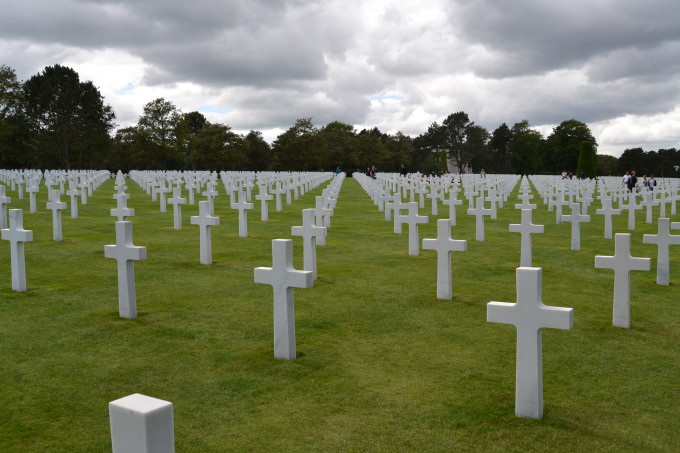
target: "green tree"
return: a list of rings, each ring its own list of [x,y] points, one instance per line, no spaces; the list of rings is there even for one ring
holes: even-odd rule
[[[142,115],[138,121],[139,140],[145,147],[147,156],[142,160],[146,162],[145,169],[154,169],[167,170],[180,169],[184,163],[178,138],[178,133],[181,133],[181,126],[182,114],[172,103],[162,98],[157,98],[144,106]]]
[[[312,171],[322,170],[321,140],[318,133],[318,129],[314,126],[311,118],[297,119],[294,125],[286,131],[279,135],[272,145],[273,159],[273,170]]]
[[[356,131],[352,125],[336,121],[328,124],[319,130],[319,135],[321,142],[323,159],[322,163],[322,167],[326,169],[334,169],[335,167],[348,168],[355,165]]]
[[[381,165],[390,161],[391,157],[390,152],[387,147],[388,135],[383,133],[377,128],[360,131],[356,138],[357,146],[355,149],[355,154],[351,155],[353,160],[350,167],[345,168],[348,170],[358,170],[363,172],[369,167],[375,165],[379,168],[383,168]],[[408,163],[403,164],[408,166]]]
[[[513,137],[511,129],[507,125],[506,123],[502,123],[497,129],[493,131],[492,135],[489,142],[489,147],[492,158],[492,164],[484,167],[498,173],[508,174],[512,172],[512,168],[510,156],[510,143]]]
[[[618,160],[615,156],[597,154],[597,162],[598,174],[604,176],[611,176],[618,175],[618,170],[617,168]]]
[[[489,170],[491,168],[492,160],[488,145],[490,137],[489,133],[484,127],[472,124],[474,125],[469,126],[466,135],[466,144],[465,142],[466,153],[468,157],[468,166],[475,172],[480,172],[481,169]]]
[[[597,158],[596,153],[591,142],[585,140],[581,145],[576,174],[580,176],[582,172],[585,177],[592,178],[597,178]]]
[[[103,163],[104,149],[109,145],[109,133],[112,129],[115,116],[111,107],[105,104],[103,98],[96,87],[90,82],[80,82],[79,75],[72,69],[64,66],[56,65],[44,69],[40,74],[35,75],[24,83],[25,110],[35,141],[36,149],[41,151],[39,158],[45,167],[72,168],[92,168]]]
[[[233,132],[229,126],[221,124],[214,124],[208,123],[193,137],[190,146],[191,151],[190,156],[190,160],[193,168],[199,170],[209,170],[213,171],[232,170],[242,170],[248,165],[248,159],[245,150],[243,137]]]
[[[595,151],[597,148],[597,143],[590,130],[586,124],[571,118],[557,126],[548,137],[546,143],[546,159],[545,164],[547,170],[553,173],[560,173],[563,171],[573,171],[576,169],[580,152],[581,142],[586,141],[591,142]]]
[[[28,123],[23,111],[23,92],[21,82],[17,79],[15,71],[8,66],[0,65],[0,167],[7,168],[37,167],[37,163],[34,159],[33,153],[34,149],[30,146],[31,136]]]
[[[512,134],[512,139],[509,145],[509,149],[512,171],[517,174],[529,175],[539,173],[543,170],[543,156],[544,140],[540,132],[530,129],[527,119],[514,124],[511,130]]]
[[[462,172],[469,162],[469,147],[466,146],[469,134],[474,123],[469,120],[469,116],[465,112],[461,111],[449,115],[442,123],[444,130],[445,137],[444,148],[448,150],[449,155],[453,157],[459,172]]]
[[[645,153],[642,148],[636,147],[638,148],[630,148],[625,150],[619,158],[618,163],[618,168],[619,174],[623,175],[628,171],[635,170],[637,173],[640,169],[640,165],[645,159]]]
[[[244,137],[244,145],[247,152],[248,162],[249,162],[248,167],[251,170],[262,171],[270,169],[271,163],[271,149],[268,143],[264,139],[261,132],[252,130]]]

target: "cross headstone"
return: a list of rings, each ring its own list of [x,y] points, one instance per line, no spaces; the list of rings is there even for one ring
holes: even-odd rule
[[[484,220],[484,215],[491,215],[491,209],[484,208],[484,197],[478,197],[474,203],[475,207],[467,210],[468,215],[474,215],[476,218],[476,241],[485,241]]]
[[[169,402],[139,394],[133,394],[109,403],[109,412],[112,448],[112,453],[174,453],[173,405]]]
[[[6,196],[6,186],[0,184],[0,228],[4,229],[7,228],[7,213],[6,206],[11,202],[11,198]]]
[[[200,256],[200,263],[203,264],[208,265],[212,264],[211,231],[211,226],[219,225],[219,217],[212,216],[210,210],[210,202],[206,200],[199,201],[199,216],[190,216],[190,224],[199,226]]]
[[[253,209],[254,205],[252,203],[248,203],[246,200],[245,192],[239,190],[237,193],[237,198],[238,202],[234,203],[233,201],[230,208],[238,210],[239,231],[239,237],[248,237],[247,210]]]
[[[273,287],[274,313],[274,357],[282,359],[295,360],[296,356],[294,301],[293,288],[310,288],[313,284],[313,276],[311,271],[301,271],[293,268],[292,259],[292,240],[284,239],[274,239],[272,243],[272,254],[273,264],[271,268],[259,267],[254,269],[254,283],[268,284]]]
[[[615,236],[615,256],[595,256],[595,268],[606,268],[614,270],[615,279],[614,284],[613,313],[613,325],[619,327],[629,328],[630,324],[630,271],[634,270],[649,271],[651,267],[651,258],[632,257],[630,251],[631,235],[628,233],[617,233]]]
[[[326,228],[314,225],[314,209],[302,209],[303,226],[293,226],[291,229],[291,236],[301,236],[303,239],[303,266],[304,270],[312,272],[315,280],[317,279],[316,250],[316,243],[317,239],[325,234]]]
[[[670,285],[670,267],[669,250],[671,245],[680,245],[680,235],[670,235],[670,218],[658,218],[658,231],[656,235],[648,234],[643,234],[643,243],[648,244],[657,244],[657,270],[656,283],[659,285]]]
[[[80,194],[80,190],[78,190],[76,184],[69,184],[69,188],[66,192],[66,195],[70,197],[71,214],[71,218],[74,219],[78,218],[79,214],[78,209],[78,202],[77,198]]]
[[[24,242],[29,242],[33,240],[33,236],[32,231],[23,229],[23,214],[21,209],[9,209],[9,229],[1,229],[1,239],[10,241],[10,254],[12,282],[12,290],[19,292],[26,291],[27,287],[26,282],[25,259],[24,250]]]
[[[580,222],[590,222],[590,216],[581,214],[580,203],[571,203],[571,214],[567,215],[562,215],[562,220],[564,221],[571,222],[572,225],[571,230],[571,249],[576,251],[580,250]]]
[[[399,223],[407,223],[409,226],[409,237],[408,241],[409,255],[414,256],[419,256],[419,248],[418,225],[422,223],[429,223],[429,216],[420,216],[418,213],[418,202],[408,202],[408,215],[399,215]]]
[[[467,251],[467,240],[455,240],[451,238],[451,224],[449,219],[437,219],[437,227],[438,237],[435,239],[423,239],[422,244],[423,249],[436,251],[438,255],[437,262],[437,299],[452,300],[452,282],[451,259],[451,253],[455,251]]]
[[[53,241],[63,241],[62,230],[62,218],[61,211],[67,208],[66,203],[60,201],[60,193],[59,189],[54,189],[50,191],[51,197],[51,201],[47,202],[47,209],[52,210],[53,228]]]
[[[186,198],[181,197],[181,188],[175,187],[173,190],[173,197],[167,201],[173,206],[173,221],[174,225],[173,228],[177,230],[182,230],[182,222],[181,205],[187,202]]]
[[[128,208],[127,205],[127,200],[130,195],[125,193],[115,193],[111,198],[116,199],[117,207],[110,210],[111,216],[117,217],[117,221],[126,221],[127,217],[134,216],[134,209]]]
[[[629,214],[628,223],[628,230],[632,231],[635,230],[636,224],[635,226],[636,221],[635,216],[635,211],[642,209],[641,205],[636,204],[637,197],[635,192],[629,194],[629,199],[628,203],[623,206],[622,209],[628,210]]]
[[[39,184],[34,181],[27,187],[27,191],[29,194],[29,213],[37,213],[37,196],[36,196],[39,191]]]
[[[542,330],[542,328],[552,328],[568,330],[573,327],[573,309],[543,305],[542,299],[542,268],[520,267],[516,271],[517,303],[493,302],[487,303],[487,322],[510,324],[515,325],[517,332],[516,369],[516,401],[515,416],[539,419],[543,418]]]
[[[532,267],[532,241],[531,234],[544,232],[544,225],[537,225],[532,223],[532,208],[522,209],[521,213],[522,220],[521,224],[509,224],[509,232],[521,233],[520,264],[521,267]]]
[[[266,185],[259,185],[259,194],[255,196],[256,200],[261,201],[261,221],[268,221],[268,202],[274,198],[272,195],[268,194],[266,189]]]
[[[443,205],[444,204],[449,206],[449,219],[452,226],[456,226],[456,205],[462,205],[463,201],[457,199],[457,192],[452,190],[453,191],[449,191],[449,198],[443,201]]]
[[[115,222],[116,232],[116,245],[105,245],[105,258],[112,258],[117,260],[118,276],[119,315],[124,318],[136,318],[137,314],[136,307],[136,296],[134,270],[134,260],[142,260],[146,259],[146,248],[141,246],[134,246],[132,240],[132,223],[128,221],[120,221]]]
[[[596,214],[605,216],[604,227],[604,239],[612,239],[612,215],[616,215],[620,214],[620,209],[612,209],[612,202],[611,198],[602,198],[602,208],[596,210]]]

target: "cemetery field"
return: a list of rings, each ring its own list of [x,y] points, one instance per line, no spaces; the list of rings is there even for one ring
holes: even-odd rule
[[[631,329],[612,327],[613,270],[594,268],[595,255],[614,255],[614,239],[603,239],[603,216],[594,214],[599,202],[590,206],[591,223],[581,223],[581,251],[570,251],[571,223],[555,224],[555,215],[535,197],[533,223],[545,225],[545,233],[533,235],[533,265],[543,269],[543,303],[575,309],[573,330],[542,329],[544,420],[515,417],[515,327],[486,321],[488,301],[516,301],[515,272],[520,260],[520,234],[508,232],[508,224],[520,222],[515,190],[495,221],[486,217],[485,242],[475,242],[475,217],[466,215],[467,201],[459,208],[452,238],[468,240],[467,251],[453,253],[453,301],[436,299],[436,252],[421,249],[419,256],[408,256],[408,227],[398,236],[354,178],[345,179],[324,247],[317,247],[318,279],[310,289],[295,289],[297,361],[278,360],[273,357],[272,286],[254,283],[254,267],[272,266],[271,239],[294,239],[294,267],[302,269],[302,238],[291,236],[291,226],[302,224],[301,209],[312,208],[325,183],[277,213],[271,201],[268,222],[260,222],[260,202],[248,214],[249,238],[238,238],[237,210],[231,210],[221,182],[214,207],[221,224],[212,228],[213,265],[199,264],[199,230],[188,218],[198,214],[198,204],[183,206],[183,230],[173,230],[172,205],[166,213],[133,181],[127,180],[134,244],[147,248],[147,260],[135,262],[138,318],[119,318],[116,260],[104,258],[104,245],[115,244],[113,178],[99,187],[73,220],[63,211],[63,242],[52,241],[52,213],[45,209],[45,186],[38,195],[38,213],[29,213],[28,195],[22,200],[8,188],[12,208],[24,209],[24,228],[33,231],[34,240],[25,244],[28,292],[12,292],[8,241],[0,242],[0,450],[4,452],[111,452],[108,403],[135,392],[173,402],[176,452],[257,452],[622,451],[677,452],[680,448],[680,247],[671,247],[670,286],[656,285],[656,246],[642,243],[642,234],[656,234],[656,224],[646,224],[643,210],[637,213],[637,228],[632,233],[632,256],[653,258],[651,272],[631,271]],[[435,215],[420,228],[420,239],[437,237]],[[614,232],[628,232],[626,213],[614,217]],[[448,207],[439,204],[439,218],[448,217]],[[429,199],[420,215],[431,214]]]

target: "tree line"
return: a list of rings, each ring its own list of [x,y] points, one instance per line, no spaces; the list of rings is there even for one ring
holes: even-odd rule
[[[199,111],[183,112],[167,99],[159,98],[146,104],[136,125],[116,129],[114,112],[91,81],[81,81],[76,70],[60,65],[50,66],[25,81],[20,81],[11,67],[0,65],[0,168],[110,169],[128,171],[133,169],[188,170],[288,170],[307,171],[332,170],[338,167],[346,171],[363,171],[373,166],[382,171],[398,171],[402,165],[412,172],[441,173],[452,167],[457,171],[527,174],[584,173],[589,176],[621,174],[628,170],[661,176],[678,176],[678,152],[675,148],[647,151],[637,148],[625,150],[620,158],[596,154],[597,143],[587,125],[574,119],[563,121],[546,138],[525,120],[509,126],[504,123],[491,132],[474,123],[464,111],[449,114],[440,124],[436,122],[420,135],[412,137],[400,133],[388,134],[376,128],[357,131],[353,125],[335,121],[320,127],[315,126],[311,118],[300,118],[270,144],[264,140],[261,132],[253,130],[239,135],[229,125],[209,122]]]

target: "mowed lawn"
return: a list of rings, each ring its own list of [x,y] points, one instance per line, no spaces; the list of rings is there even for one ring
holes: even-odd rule
[[[514,416],[516,332],[514,326],[486,323],[486,304],[491,301],[514,302],[520,235],[508,232],[508,224],[520,222],[515,190],[495,220],[486,220],[486,242],[475,242],[475,217],[466,215],[467,203],[458,208],[458,225],[452,228],[453,239],[467,239],[468,251],[453,253],[453,301],[436,299],[436,253],[422,249],[418,257],[409,256],[407,228],[398,236],[354,178],[345,179],[324,247],[317,247],[318,278],[313,288],[294,290],[298,359],[292,362],[273,358],[272,286],[254,284],[254,267],[271,265],[271,239],[291,238],[290,227],[302,223],[301,209],[310,208],[326,183],[277,212],[271,209],[268,222],[261,222],[259,201],[249,213],[249,238],[238,238],[237,211],[231,210],[221,182],[215,209],[221,223],[212,229],[213,265],[199,264],[199,231],[188,219],[198,213],[198,204],[183,207],[183,231],[173,230],[172,206],[165,214],[138,185],[128,179],[134,244],[147,247],[147,260],[135,262],[138,318],[131,320],[118,317],[116,261],[104,258],[104,245],[115,243],[113,179],[100,186],[75,220],[64,210],[62,242],[53,242],[51,212],[46,210],[46,189],[42,185],[36,214],[28,213],[29,201],[8,190],[12,208],[24,208],[24,227],[33,231],[35,241],[25,244],[28,292],[12,292],[8,241],[0,245],[0,452],[110,452],[108,402],[135,392],[173,402],[176,451],[181,452],[243,452],[636,451],[680,451],[680,246],[671,247],[671,286],[656,286],[656,246],[641,243],[643,233],[656,233],[656,224],[647,225],[642,211],[632,235],[632,255],[653,258],[652,272],[631,272],[631,329],[612,327],[613,271],[594,268],[594,255],[614,255],[614,240],[603,239],[603,216],[596,215],[597,201],[590,207],[591,222],[581,226],[581,251],[570,251],[570,223],[555,225],[555,214],[539,201],[533,222],[545,225],[545,233],[533,235],[534,265],[543,269],[543,303],[575,309],[572,331],[543,329],[544,420],[523,419]],[[420,227],[420,239],[436,237],[436,220],[432,215],[428,224]],[[628,232],[626,213],[614,218],[614,232]],[[302,269],[302,238],[294,239],[295,266]],[[439,218],[447,217],[449,208],[440,205]],[[430,214],[430,200],[420,214]]]

